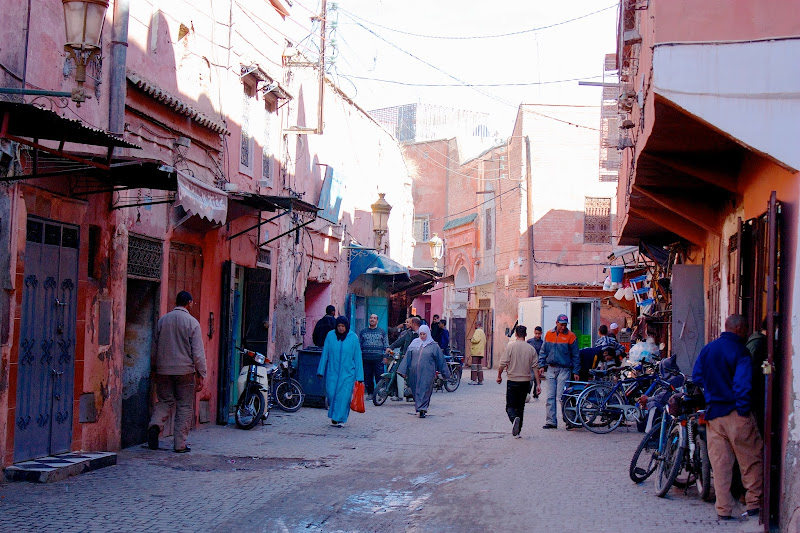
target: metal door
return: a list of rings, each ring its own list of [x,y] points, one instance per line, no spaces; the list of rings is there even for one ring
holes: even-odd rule
[[[244,275],[243,324],[242,343],[246,348],[257,351],[266,355],[268,346],[271,270],[263,268],[244,268]]]
[[[672,353],[676,354],[678,367],[684,374],[691,375],[695,361],[705,343],[705,301],[703,273],[703,265],[673,265],[671,286],[673,307],[672,318]]]
[[[469,355],[466,351],[466,318],[458,317],[453,317],[451,320],[449,325],[450,329],[451,347],[452,347],[458,350],[463,354],[467,356]]]
[[[16,410],[14,441],[14,461],[18,462],[35,458],[69,451],[71,447],[76,318],[79,231],[78,227],[47,220],[29,217],[27,223],[27,234],[18,366]]]

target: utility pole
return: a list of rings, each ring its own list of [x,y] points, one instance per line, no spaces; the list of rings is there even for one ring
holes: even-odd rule
[[[319,94],[318,111],[317,134],[323,134],[323,109],[325,85],[325,64],[326,42],[327,41],[326,32],[327,0],[322,0],[321,5],[320,24],[321,22],[320,33],[320,46],[319,69]]]

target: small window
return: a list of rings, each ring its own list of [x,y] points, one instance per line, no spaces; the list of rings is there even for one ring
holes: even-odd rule
[[[32,242],[38,243],[42,243],[43,235],[43,230],[44,226],[42,222],[31,220],[27,220],[27,241]]]
[[[75,228],[64,227],[62,231],[62,246],[65,247],[77,249],[79,240],[79,230]]]
[[[276,108],[275,101],[268,98],[265,101],[263,113],[264,130],[261,150],[262,154],[262,160],[261,179],[266,181],[267,186],[272,186],[272,180],[274,161],[274,152],[272,143],[273,135],[272,130],[276,122],[275,113]]]
[[[259,249],[257,253],[257,265],[264,267],[271,267],[271,251],[267,249]]]
[[[493,246],[493,234],[492,211],[491,207],[485,210],[485,250],[491,250]]]
[[[430,239],[430,219],[428,215],[421,216],[414,216],[414,240],[419,243],[422,242],[428,242]]]
[[[240,170],[252,172],[253,160],[253,128],[252,111],[255,106],[255,86],[246,81],[243,81],[243,94],[241,124],[240,163]]]
[[[61,246],[61,227],[56,225],[45,224],[45,228],[44,243],[48,245]]]
[[[611,223],[611,198],[600,198],[586,197],[585,202],[584,225],[584,243],[595,244],[609,244],[611,237],[610,231]]]

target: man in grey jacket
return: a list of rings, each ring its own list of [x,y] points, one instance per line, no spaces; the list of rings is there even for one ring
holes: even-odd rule
[[[150,449],[158,449],[160,432],[173,409],[175,410],[174,427],[174,451],[179,454],[191,451],[186,442],[192,421],[194,402],[194,393],[201,390],[206,376],[206,362],[201,332],[199,323],[189,312],[193,304],[191,295],[186,291],[181,291],[176,298],[176,307],[158,321],[153,344],[155,383],[158,401],[154,408],[148,430],[148,445]]]

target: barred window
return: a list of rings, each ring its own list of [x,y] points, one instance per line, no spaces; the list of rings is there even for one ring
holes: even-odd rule
[[[419,216],[414,216],[414,240],[419,243],[426,242],[430,241],[430,234],[429,215],[423,215]]]
[[[492,219],[492,209],[488,207],[485,211],[485,250],[491,250],[493,245],[493,237],[492,226],[493,228]]]
[[[611,223],[611,198],[600,198],[586,197],[585,202],[584,225],[584,243],[595,244],[609,244],[611,237],[610,231]]]
[[[255,87],[249,83],[243,82],[243,89],[242,113],[241,122],[241,139],[240,168],[248,170],[252,170],[253,142],[252,119],[252,111],[255,98]]]

